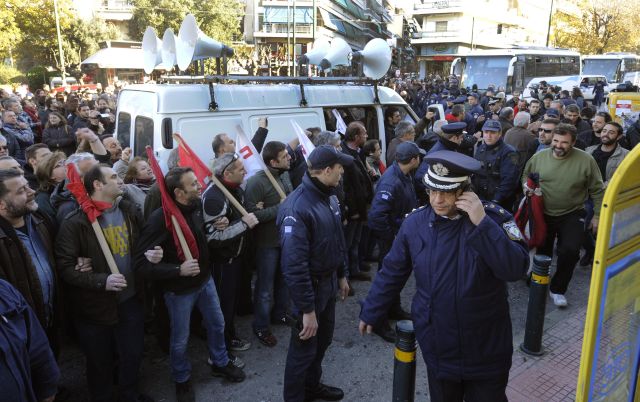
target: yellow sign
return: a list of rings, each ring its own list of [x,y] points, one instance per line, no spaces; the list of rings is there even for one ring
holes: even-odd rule
[[[640,147],[636,147],[625,159],[616,172],[607,188],[601,210],[589,299],[576,396],[578,402],[594,401],[640,402],[640,390],[638,385],[640,360]]]

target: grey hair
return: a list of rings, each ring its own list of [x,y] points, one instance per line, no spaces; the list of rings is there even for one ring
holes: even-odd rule
[[[6,137],[1,134],[0,135],[0,142],[4,142],[6,143],[8,142]]]
[[[213,160],[211,166],[212,173],[216,176],[222,176],[225,169],[232,161],[235,156],[235,153],[226,153],[221,155]]]
[[[318,147],[322,145],[328,145],[335,146],[340,143],[341,137],[337,132],[330,131],[322,131],[313,138],[313,142],[314,146]]]
[[[442,127],[448,122],[445,120],[439,120],[435,122],[433,126],[433,130],[437,135],[441,135],[443,134]]]
[[[527,112],[518,112],[514,119],[513,123],[515,127],[518,127],[527,128],[530,123],[530,114]]]
[[[505,107],[500,110],[499,117],[503,119],[506,119],[512,116],[513,116],[514,111],[513,108],[509,107]]]
[[[414,126],[412,123],[405,121],[400,121],[395,128],[394,132],[396,138],[401,138],[412,130],[414,130]]]

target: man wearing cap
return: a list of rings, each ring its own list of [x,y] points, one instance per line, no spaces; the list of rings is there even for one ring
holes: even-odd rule
[[[538,136],[539,130],[541,126],[543,121],[549,119],[554,119],[559,120],[559,116],[560,116],[557,110],[553,108],[551,108],[546,110],[542,120],[539,120],[530,124],[529,123],[528,130],[531,131],[534,136]]]
[[[411,142],[404,142],[398,146],[395,156],[395,161],[385,172],[378,183],[368,218],[368,225],[378,240],[379,250],[379,257],[378,268],[382,267],[382,262],[389,250],[404,218],[407,214],[417,207],[417,200],[412,175],[413,171],[420,165],[420,155],[427,154],[415,144]],[[389,319],[410,319],[410,315],[402,310],[400,298],[398,293],[389,311]],[[380,326],[374,328],[374,332],[388,342],[395,342],[395,333],[385,320]]]
[[[286,363],[284,379],[284,400],[300,402],[313,399],[340,400],[344,395],[342,390],[320,383],[324,355],[332,340],[335,320],[335,301],[338,288],[342,301],[348,295],[349,287],[345,277],[347,254],[339,205],[334,193],[343,173],[343,167],[354,163],[352,157],[338,151],[330,145],[323,145],[314,149],[308,158],[309,169],[303,178],[301,185],[289,195],[279,208],[276,222],[280,238],[282,271],[292,302],[292,314],[298,321],[292,330]]]
[[[476,93],[470,93],[467,97],[468,104],[469,108],[465,115],[465,122],[467,125],[467,132],[471,133],[475,133],[478,123],[482,122],[485,118],[483,109],[478,105],[479,99],[479,95]]]
[[[417,339],[426,363],[431,402],[472,400],[477,401],[507,401],[505,394],[513,350],[506,281],[518,281],[526,271],[529,264],[528,250],[511,215],[493,202],[483,204],[475,193],[468,191],[471,174],[481,172],[481,162],[464,155],[448,151],[432,152],[425,157],[429,166],[425,181],[429,194],[429,204],[407,215],[362,307],[359,327],[360,333],[369,332],[383,320],[388,307],[414,270],[417,290],[413,300],[412,315]]]

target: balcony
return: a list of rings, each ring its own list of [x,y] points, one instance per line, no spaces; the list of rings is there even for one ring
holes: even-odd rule
[[[291,34],[293,34],[293,24],[289,24],[283,23],[264,23],[254,34],[254,36],[259,37],[286,37],[289,31],[289,26],[291,29]],[[312,37],[313,24],[307,24],[297,23],[295,27],[295,31],[297,36],[308,38]]]
[[[129,0],[103,0],[95,12],[96,16],[99,18],[107,20],[124,21],[132,19],[133,3]]]
[[[414,44],[420,44],[443,43],[464,42],[463,33],[459,31],[443,31],[439,32],[431,31],[424,31],[420,32],[413,33],[411,42]]]
[[[414,16],[418,15],[431,14],[460,13],[462,13],[465,4],[465,0],[422,0],[421,2],[417,2],[414,6]]]

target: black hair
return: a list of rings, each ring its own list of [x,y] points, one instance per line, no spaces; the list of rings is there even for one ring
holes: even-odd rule
[[[174,167],[167,173],[164,179],[167,190],[172,199],[175,201],[175,189],[182,189],[182,185],[181,180],[184,175],[190,172],[193,172],[193,169],[189,167]]]
[[[106,164],[97,164],[91,168],[88,172],[86,172],[83,178],[83,182],[85,189],[90,196],[94,195],[95,189],[93,183],[97,180],[102,183],[106,183],[104,176],[101,169],[105,167],[111,167]]]
[[[619,137],[623,135],[623,128],[619,123],[612,121],[608,122],[607,121],[606,125],[610,125],[616,127],[617,132],[618,136]]]
[[[5,187],[5,182],[14,178],[22,176],[22,173],[15,169],[0,169],[0,199],[4,198],[9,192],[6,186]]]
[[[277,141],[270,141],[264,145],[262,152],[262,156],[264,163],[269,167],[272,160],[277,160],[279,154],[284,150],[286,150],[286,146],[284,143]]]
[[[362,149],[366,157],[367,156],[368,156],[375,152],[375,146],[376,144],[380,144],[380,141],[376,139],[371,139],[366,141]]]
[[[604,118],[605,122],[605,123],[609,123],[612,121],[612,117],[611,116],[608,112],[600,111],[595,114],[595,116],[602,117]]]
[[[553,132],[554,135],[558,134],[559,135],[571,135],[572,141],[575,141],[577,137],[577,129],[571,124],[563,123],[559,123],[556,127]]]

